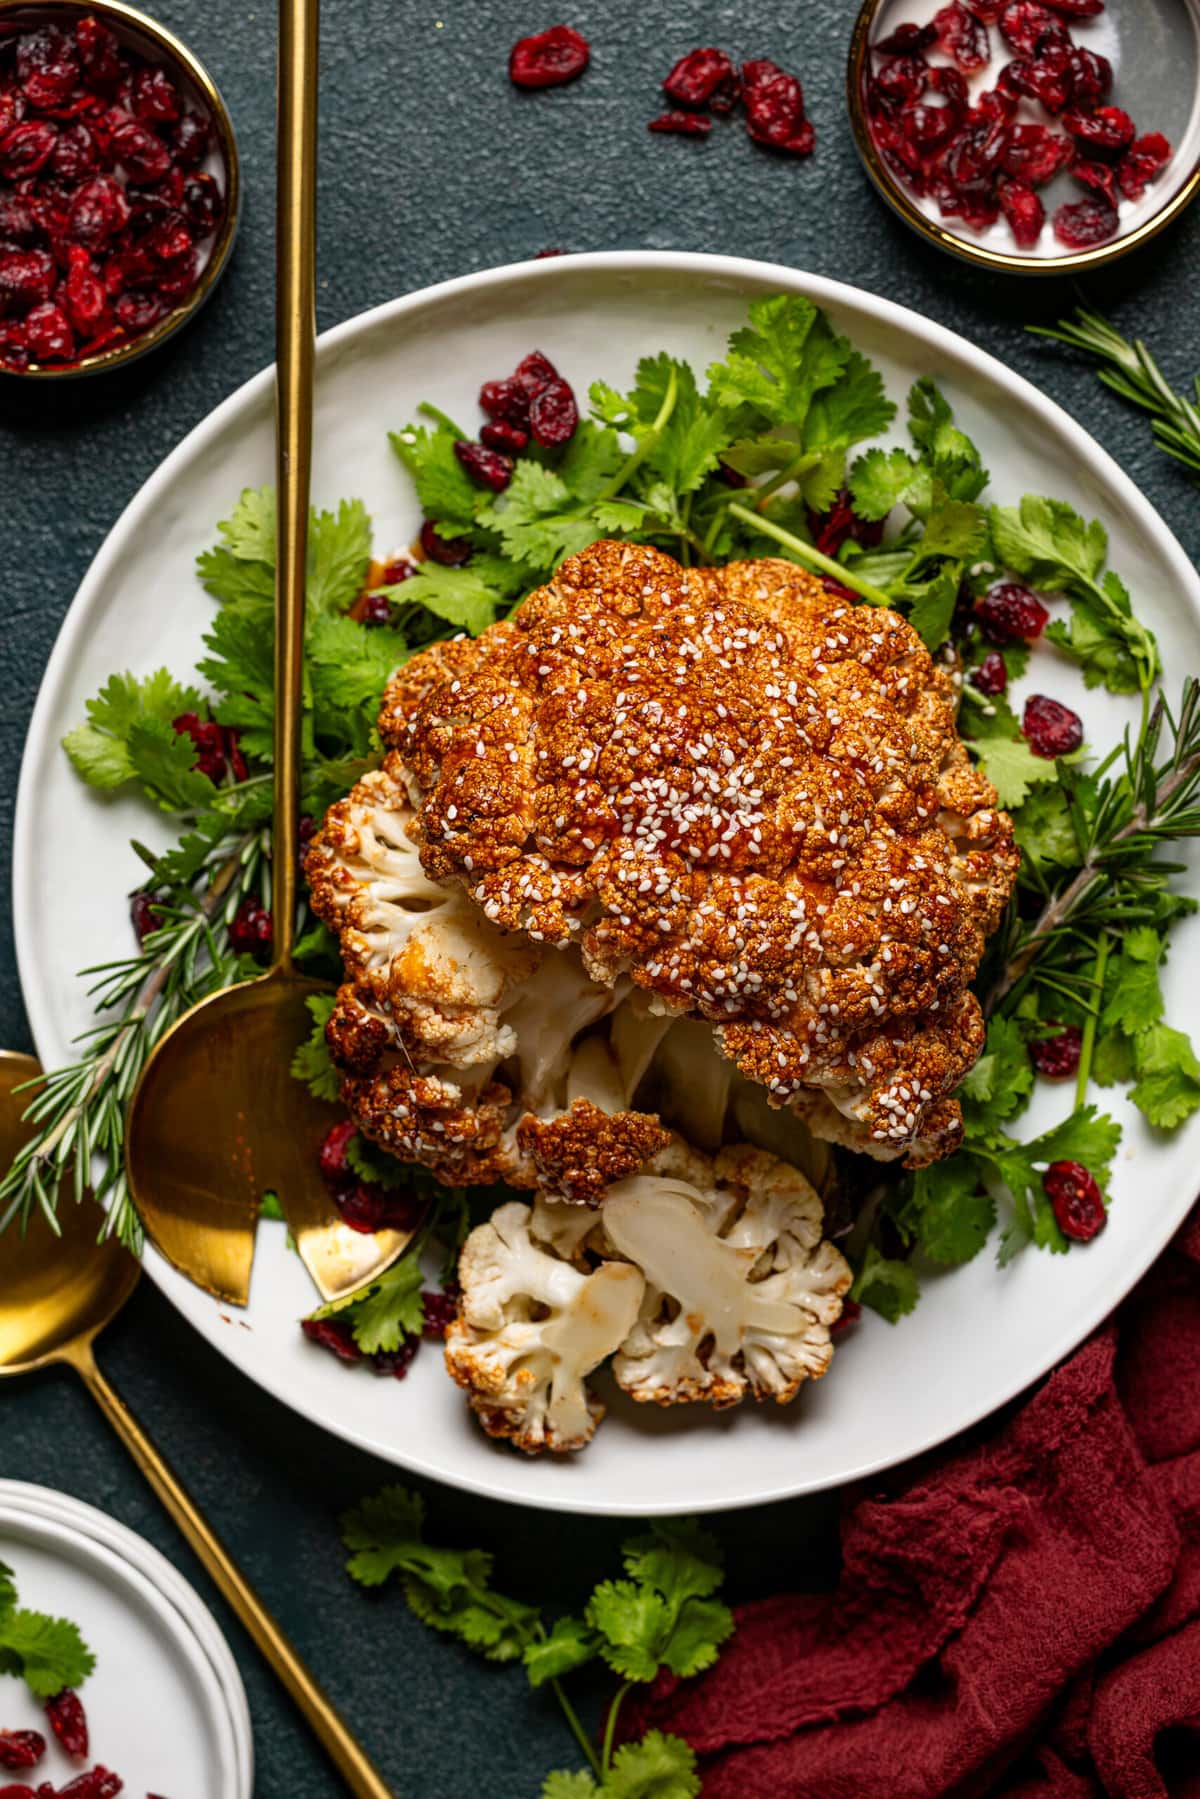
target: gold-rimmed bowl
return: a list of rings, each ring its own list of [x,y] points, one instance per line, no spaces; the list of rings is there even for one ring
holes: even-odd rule
[[[0,376],[13,381],[63,381],[114,370],[147,354],[180,331],[197,314],[216,287],[229,262],[238,227],[241,202],[240,166],[235,132],[228,108],[211,74],[183,41],[167,28],[122,0],[0,0],[0,39],[45,24],[74,25],[90,14],[112,30],[123,47],[164,68],[181,91],[186,107],[207,114],[213,126],[213,144],[198,170],[214,175],[223,192],[223,218],[207,248],[207,257],[191,290],[159,320],[144,331],[68,363],[35,363],[20,371],[0,364]]]
[[[852,34],[847,69],[847,102],[856,143],[866,170],[883,198],[905,223],[930,244],[968,262],[1002,273],[1043,276],[1073,274],[1112,262],[1149,242],[1180,216],[1200,191],[1200,0],[1108,0],[1104,11],[1090,20],[1062,18],[1074,41],[1107,57],[1114,67],[1114,88],[1107,101],[1128,110],[1141,134],[1161,130],[1174,147],[1171,161],[1138,201],[1121,200],[1117,236],[1088,249],[1067,250],[1055,238],[1050,218],[1060,204],[1085,198],[1089,191],[1065,172],[1040,191],[1047,217],[1038,245],[1030,249],[1019,248],[1004,217],[978,233],[954,218],[943,218],[934,198],[917,196],[887,163],[874,138],[867,106],[867,86],[878,60],[871,47],[905,21],[924,26],[938,10],[942,0],[864,0]],[[1003,65],[1015,57],[994,23],[987,26],[993,55],[989,66],[967,79],[972,96],[993,85]],[[1022,102],[1018,118],[1062,128],[1035,103]],[[949,62],[935,47],[927,53],[932,60]]]

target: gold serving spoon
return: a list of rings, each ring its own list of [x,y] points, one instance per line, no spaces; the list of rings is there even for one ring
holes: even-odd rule
[[[343,1297],[384,1271],[411,1242],[412,1232],[358,1233],[342,1222],[319,1175],[316,1154],[323,1133],[339,1114],[318,1105],[288,1071],[294,1052],[312,1028],[306,1000],[328,988],[296,973],[292,960],[296,917],[305,587],[312,433],[315,332],[315,226],[318,0],[280,0],[277,228],[277,538],[272,902],[274,933],[273,963],[262,978],[211,996],[183,1016],[153,1050],[131,1102],[126,1128],[126,1165],[132,1196],[151,1241],[171,1262],[202,1288],[237,1305],[247,1302],[261,1198],[266,1191],[276,1192],[301,1256],[326,1301]]]
[[[207,1571],[293,1699],[356,1799],[394,1799],[391,1793],[287,1639],[164,1460],[107,1381],[95,1362],[93,1340],[132,1294],[141,1273],[137,1261],[113,1239],[97,1242],[103,1215],[90,1198],[77,1205],[69,1176],[60,1189],[57,1216],[62,1235],[56,1235],[40,1211],[34,1211],[24,1232],[11,1225],[0,1245],[0,1377],[18,1375],[61,1362],[75,1369]],[[15,1091],[40,1073],[32,1057],[0,1051],[0,1165],[8,1165],[32,1132],[22,1116],[28,1096]]]

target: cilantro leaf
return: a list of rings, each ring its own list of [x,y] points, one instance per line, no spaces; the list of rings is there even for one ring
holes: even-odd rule
[[[1119,1029],[1130,1036],[1155,1024],[1163,1016],[1164,1004],[1158,970],[1166,949],[1159,934],[1148,926],[1134,928],[1122,934],[1119,953],[1110,963],[1105,985],[1105,995],[1099,1021],[1101,1030]]]
[[[639,363],[636,386],[630,397],[632,414],[643,427],[650,427],[663,408],[673,376],[675,385],[675,398],[666,422],[658,431],[645,457],[645,465],[682,496],[695,490],[716,466],[719,455],[732,442],[731,412],[708,397],[700,395],[690,366],[663,353]]]
[[[898,604],[907,606],[908,621],[931,652],[935,651],[947,640],[960,586],[961,570],[957,563],[945,563],[926,581],[915,583],[905,580],[895,583],[889,590],[890,597]]]
[[[686,1743],[674,1736],[651,1730],[638,1742],[625,1744],[616,1753],[601,1790],[606,1799],[696,1799],[702,1789],[694,1753]]]
[[[1106,612],[1083,595],[1073,597],[1070,621],[1054,620],[1046,627],[1045,639],[1055,644],[1081,667],[1085,684],[1089,688],[1101,686],[1114,693],[1137,693],[1140,684],[1138,665],[1130,651],[1123,631],[1114,632]],[[1110,574],[1104,578],[1106,587],[1118,578]]]
[[[600,533],[592,517],[581,511],[562,475],[532,460],[519,461],[509,487],[481,511],[481,522],[497,531],[508,556],[537,570],[550,570],[568,556],[576,553],[595,541]]]
[[[679,1605],[690,1597],[708,1597],[718,1589],[723,1577],[721,1553],[715,1538],[695,1522],[682,1520],[658,1525],[649,1535],[627,1540],[622,1546],[622,1560],[627,1575],[652,1586]]]
[[[1062,1253],[1068,1247],[1042,1186],[1041,1175],[1045,1167],[1058,1160],[1079,1161],[1089,1168],[1103,1192],[1107,1189],[1111,1162],[1122,1135],[1118,1123],[1089,1104],[1030,1143],[1023,1144],[1001,1137],[987,1146],[976,1145],[973,1153],[986,1156],[1013,1198],[1019,1233],[1046,1248]]]
[[[928,1258],[945,1265],[959,1265],[972,1259],[985,1244],[996,1219],[995,1201],[982,1185],[980,1165],[968,1154],[960,1151],[945,1160],[915,1172],[911,1196],[898,1221]]]
[[[603,1658],[623,1679],[640,1682],[653,1681],[660,1665],[659,1646],[665,1639],[671,1626],[671,1608],[660,1593],[642,1583],[628,1580],[602,1582],[592,1594],[586,1609],[586,1621],[599,1636],[598,1649]]]
[[[895,416],[895,404],[887,398],[881,375],[864,355],[848,346],[848,341],[831,335],[831,346],[840,355],[848,351],[840,377],[835,383],[816,393],[806,421],[803,441],[806,448],[825,445],[842,450],[886,430]]]
[[[549,1636],[539,1638],[527,1644],[522,1655],[529,1683],[535,1688],[570,1671],[592,1659],[596,1653],[596,1637],[582,1620],[564,1615],[557,1619]]]
[[[305,1083],[315,1098],[327,1101],[336,1101],[340,1095],[341,1077],[332,1060],[325,1034],[325,1027],[336,1003],[334,995],[317,994],[307,998],[305,1004],[314,1022],[309,1037],[295,1050],[290,1067],[291,1076]]]
[[[390,445],[412,478],[422,510],[443,524],[452,524],[466,530],[475,518],[483,497],[454,453],[455,433],[442,425],[431,429],[411,423],[401,431],[389,433]]]
[[[507,596],[490,584],[480,558],[474,558],[471,564],[458,567],[444,566],[426,559],[419,567],[417,573],[400,585],[382,589],[392,601],[423,608],[435,617],[475,636],[495,621],[499,605]]]
[[[367,1291],[331,1301],[311,1314],[317,1320],[338,1315],[350,1323],[356,1345],[366,1355],[397,1351],[406,1337],[420,1335],[424,1318],[420,1261],[415,1252],[404,1255],[378,1278]]]
[[[1200,1065],[1187,1035],[1162,1023],[1156,1023],[1137,1034],[1134,1043],[1134,1058],[1138,1080],[1129,1093],[1131,1099],[1155,1129],[1174,1129],[1200,1108]]]
[[[932,377],[922,377],[911,387],[908,399],[908,425],[913,442],[930,460],[953,459],[978,463],[978,453],[972,441],[954,425],[952,410]]]
[[[180,685],[164,667],[141,679],[128,673],[112,675],[97,695],[86,704],[87,722],[68,733],[62,744],[78,773],[91,785],[110,792],[133,780],[141,780],[150,799],[166,809],[188,810],[211,802],[215,788],[205,775],[190,778],[197,751],[190,737],[175,734],[171,721],[188,712],[207,717],[207,708],[198,688]]]
[[[863,519],[877,521],[886,518],[896,504],[903,500],[911,487],[918,468],[917,461],[900,447],[889,451],[879,448],[873,448],[857,459],[850,470],[848,483],[855,511]]]
[[[1059,786],[1039,785],[1028,792],[1014,819],[1016,842],[1025,858],[1046,868],[1066,869],[1076,866],[1080,858],[1080,851],[1065,793]]]
[[[574,1772],[559,1770],[548,1775],[542,1786],[540,1799],[592,1799],[599,1791],[590,1773],[583,1771]]]
[[[67,1687],[77,1688],[95,1668],[95,1658],[73,1622],[25,1609],[10,1609],[0,1616],[0,1672],[22,1675],[32,1692],[39,1698],[52,1697]]]
[[[306,594],[308,608],[315,613],[342,612],[352,605],[363,587],[371,557],[372,539],[371,522],[364,503],[358,499],[341,501],[336,512],[314,510],[310,516],[307,546],[308,572]]]
[[[976,745],[978,757],[985,773],[995,786],[999,804],[1007,808],[1020,807],[1035,784],[1056,781],[1058,764],[1051,760],[1035,756],[1024,739],[1009,740],[1001,737],[990,737]]]
[[[17,1592],[12,1569],[0,1561],[0,1621],[15,1608]]]
[[[908,1262],[887,1257],[871,1242],[866,1249],[863,1261],[852,1287],[851,1296],[893,1324],[914,1309],[919,1298],[919,1285],[916,1273]]]
[[[967,1141],[995,1129],[1019,1112],[1025,1104],[1033,1086],[1033,1068],[1021,1030],[1015,1020],[1000,1016],[989,1022],[984,1052],[960,1085]]]
[[[835,382],[847,364],[850,345],[833,337],[814,304],[800,295],[774,295],[750,305],[750,324],[732,334],[725,362],[712,365],[708,372],[711,396],[730,410],[746,404],[774,424],[802,424],[817,389]]]

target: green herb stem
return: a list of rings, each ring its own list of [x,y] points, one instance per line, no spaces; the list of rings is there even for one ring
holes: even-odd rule
[[[609,1738],[606,1732],[604,1759],[602,1763],[589,1739],[585,1730],[559,1679],[552,1679],[549,1683],[561,1707],[568,1725],[596,1778],[602,1780],[608,1769]],[[622,1688],[610,1711],[610,1721],[613,1717],[620,1696],[626,1689]]]
[[[418,412],[424,416],[429,418],[451,433],[457,441],[466,441],[468,434],[463,430],[445,413],[430,402],[422,402],[418,407]]]
[[[1075,1109],[1082,1108],[1086,1102],[1098,1025],[1098,1021],[1103,999],[1105,973],[1109,950],[1109,937],[1105,930],[1099,936],[1092,976],[1094,988],[1083,1032],[1075,1095]]]
[[[774,522],[739,503],[733,503],[728,510],[747,524],[791,550],[798,561],[813,569],[830,577],[853,591],[870,604],[888,608],[894,604],[886,593]]]
[[[678,395],[678,378],[674,367],[672,366],[664,396],[658,413],[649,430],[641,436],[634,450],[592,503],[597,504],[616,498],[628,484],[636,470],[656,446],[659,434],[666,426],[674,410]],[[698,543],[694,537],[690,541]]]
[[[629,1690],[631,1683],[625,1682],[618,1689],[609,1707],[605,1727],[601,1758],[602,1777],[607,1777],[611,1767],[616,1725],[619,1712],[625,1696]]]

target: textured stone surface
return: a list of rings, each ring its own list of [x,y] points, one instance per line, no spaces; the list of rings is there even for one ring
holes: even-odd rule
[[[1031,377],[1090,428],[1153,498],[1193,556],[1200,552],[1200,511],[1186,481],[1153,448],[1146,426],[1069,359],[1021,332],[1029,318],[1058,316],[1071,297],[1057,286],[985,278],[924,248],[884,211],[861,171],[843,118],[842,80],[854,0],[762,0],[753,8],[693,0],[576,0],[564,15],[592,38],[594,64],[578,86],[534,96],[515,94],[504,75],[510,42],[561,15],[500,0],[328,0],[324,21],[319,298],[323,326],[430,281],[527,256],[546,246],[701,248],[777,260],[878,290],[964,333]],[[527,1693],[521,1673],[484,1666],[415,1623],[395,1596],[360,1596],[343,1577],[334,1523],[337,1510],[389,1473],[287,1414],[178,1326],[161,1300],[146,1287],[104,1344],[104,1363],[349,1716],[399,1794],[455,1799],[468,1792],[532,1799],[547,1768],[573,1759],[551,1699]],[[0,849],[6,870],[18,758],[41,670],[73,591],[112,522],[167,452],[212,406],[271,358],[273,11],[224,0],[172,0],[156,9],[207,61],[231,103],[245,160],[247,206],[234,264],[206,313],[180,341],[122,376],[32,396],[0,390],[5,576],[0,658]],[[145,1533],[195,1577],[192,1559],[81,1391],[65,1374],[4,1390],[1,1473],[54,1484],[96,1502]],[[660,107],[655,83],[685,48],[715,41],[742,55],[768,55],[802,74],[820,145],[811,163],[780,162],[754,149],[737,126],[716,129],[708,143],[650,137],[644,124]],[[493,1547],[510,1589],[567,1606],[614,1565],[620,1525],[534,1516],[430,1488],[432,1528],[447,1541]],[[1200,210],[1134,262],[1088,284],[1087,295],[1151,342],[1178,381],[1200,361],[1193,329]],[[831,1576],[833,1501],[823,1500],[721,1521],[738,1595]],[[218,1602],[250,1689],[260,1761],[257,1799],[313,1799],[339,1790],[284,1699]],[[0,1043],[27,1047],[6,915],[0,933]]]

